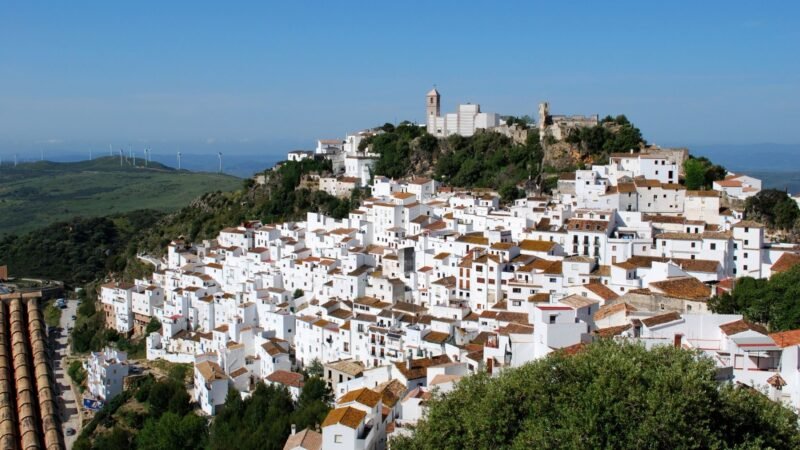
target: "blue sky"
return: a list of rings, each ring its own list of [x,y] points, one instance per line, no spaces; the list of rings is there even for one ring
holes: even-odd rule
[[[377,2],[237,2],[105,2],[3,2],[0,6],[0,155],[18,148],[75,149],[111,143],[167,147],[180,143],[205,152],[238,145],[284,152],[287,147],[310,146],[316,137],[333,137],[388,121],[424,119],[424,93],[435,83],[442,94],[445,111],[461,102],[480,103],[483,110],[507,114],[534,114],[538,101],[549,100],[554,113],[627,114],[652,142],[667,145],[690,145],[770,142],[800,144],[800,31],[798,2],[567,2]]]

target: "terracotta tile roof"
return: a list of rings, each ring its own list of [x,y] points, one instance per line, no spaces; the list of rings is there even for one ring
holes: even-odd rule
[[[592,299],[579,295],[573,294],[559,300],[559,304],[560,303],[570,306],[574,308],[582,308],[587,306],[594,305],[600,303],[596,300]]]
[[[765,335],[768,333],[766,328],[760,325],[750,322],[743,319],[736,321],[720,325],[719,328],[724,334],[729,336],[752,330]]]
[[[329,412],[322,424],[322,428],[323,428],[333,425],[340,424],[356,430],[366,416],[366,412],[356,408],[348,406],[348,407],[334,409]]]
[[[204,361],[195,365],[196,368],[200,373],[203,378],[206,382],[210,382],[219,380],[223,380],[227,379],[227,376],[222,368],[216,362],[210,361]]]
[[[548,293],[538,293],[528,297],[527,301],[529,302],[536,303],[545,303],[549,302],[550,298],[550,294]]]
[[[345,393],[337,402],[339,405],[355,402],[371,407],[375,407],[381,399],[381,394],[370,389],[366,388],[361,388]]]
[[[711,288],[694,277],[683,277],[650,283],[649,286],[668,296],[677,298],[693,300],[705,300],[709,298],[711,294]]]
[[[321,450],[322,446],[322,434],[307,428],[299,432],[289,436],[282,450],[291,450],[297,448],[301,448],[305,450]]]
[[[288,386],[302,388],[304,384],[303,379],[303,375],[299,373],[282,370],[278,370],[273,372],[265,378],[268,381],[281,384]]]
[[[652,327],[675,321],[680,319],[683,317],[677,312],[670,312],[665,314],[655,316],[644,319],[642,319],[642,323],[648,327]]]
[[[800,255],[792,253],[786,253],[782,254],[778,259],[772,266],[771,271],[774,273],[779,273],[784,272],[788,270],[792,267],[800,263]]]
[[[381,394],[383,406],[391,408],[394,407],[399,400],[403,398],[408,388],[403,383],[395,379],[394,379],[381,383],[376,386],[374,390]]]
[[[584,288],[588,290],[602,298],[603,300],[608,301],[612,300],[618,297],[619,295],[609,288],[601,283],[593,282],[593,283],[584,284]]]
[[[800,329],[795,329],[797,330],[792,330],[774,333],[769,335],[775,342],[779,347],[783,348],[800,344]]]
[[[439,365],[451,362],[450,358],[446,355],[440,355],[428,358],[418,359],[411,360],[411,368],[409,369],[406,361],[402,361],[395,363],[395,366],[404,377],[408,380],[412,380],[422,378],[426,376],[428,367]]]
[[[743,220],[733,225],[735,229],[736,228],[741,227],[758,228],[762,228],[765,226],[764,225],[754,221],[750,220]]]
[[[544,252],[548,252],[553,249],[556,244],[554,242],[539,240],[524,240],[519,243],[520,249],[526,251]]]
[[[632,326],[633,325],[629,324],[617,326],[598,329],[593,333],[600,337],[606,338],[620,335],[623,332],[631,328]]]
[[[436,344],[442,344],[451,336],[447,333],[442,332],[430,331],[423,339],[424,341]]]
[[[638,311],[632,304],[622,302],[603,306],[594,314],[593,319],[596,321],[601,320],[610,316],[617,313],[623,312],[627,315],[628,313]]]

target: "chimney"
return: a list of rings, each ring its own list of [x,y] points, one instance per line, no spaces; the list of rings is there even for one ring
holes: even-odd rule
[[[296,424],[292,423],[294,424],[291,424],[291,435],[295,435],[296,433]]]

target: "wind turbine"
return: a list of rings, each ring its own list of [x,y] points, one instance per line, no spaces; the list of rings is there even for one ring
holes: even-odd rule
[[[123,149],[120,148],[119,151],[120,163],[120,167],[124,166],[123,165]]]
[[[178,150],[177,154],[178,170],[181,170],[181,152],[179,151]]]
[[[113,145],[109,144],[110,157],[111,155],[113,158],[113,151],[112,146]]]
[[[89,151],[90,155],[90,162],[93,158],[92,153],[92,150],[91,147]]]
[[[220,152],[218,152],[219,166],[218,172],[221,173],[222,171],[222,153]]]
[[[14,156],[14,167],[17,167],[17,153],[15,153]]]
[[[136,160],[135,151],[132,151],[133,162],[133,166],[136,167]]]

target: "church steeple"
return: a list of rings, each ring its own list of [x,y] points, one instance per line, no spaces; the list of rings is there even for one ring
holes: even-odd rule
[[[436,130],[436,118],[440,116],[440,95],[435,86],[426,94],[426,117],[427,131],[432,134],[435,134]]]

